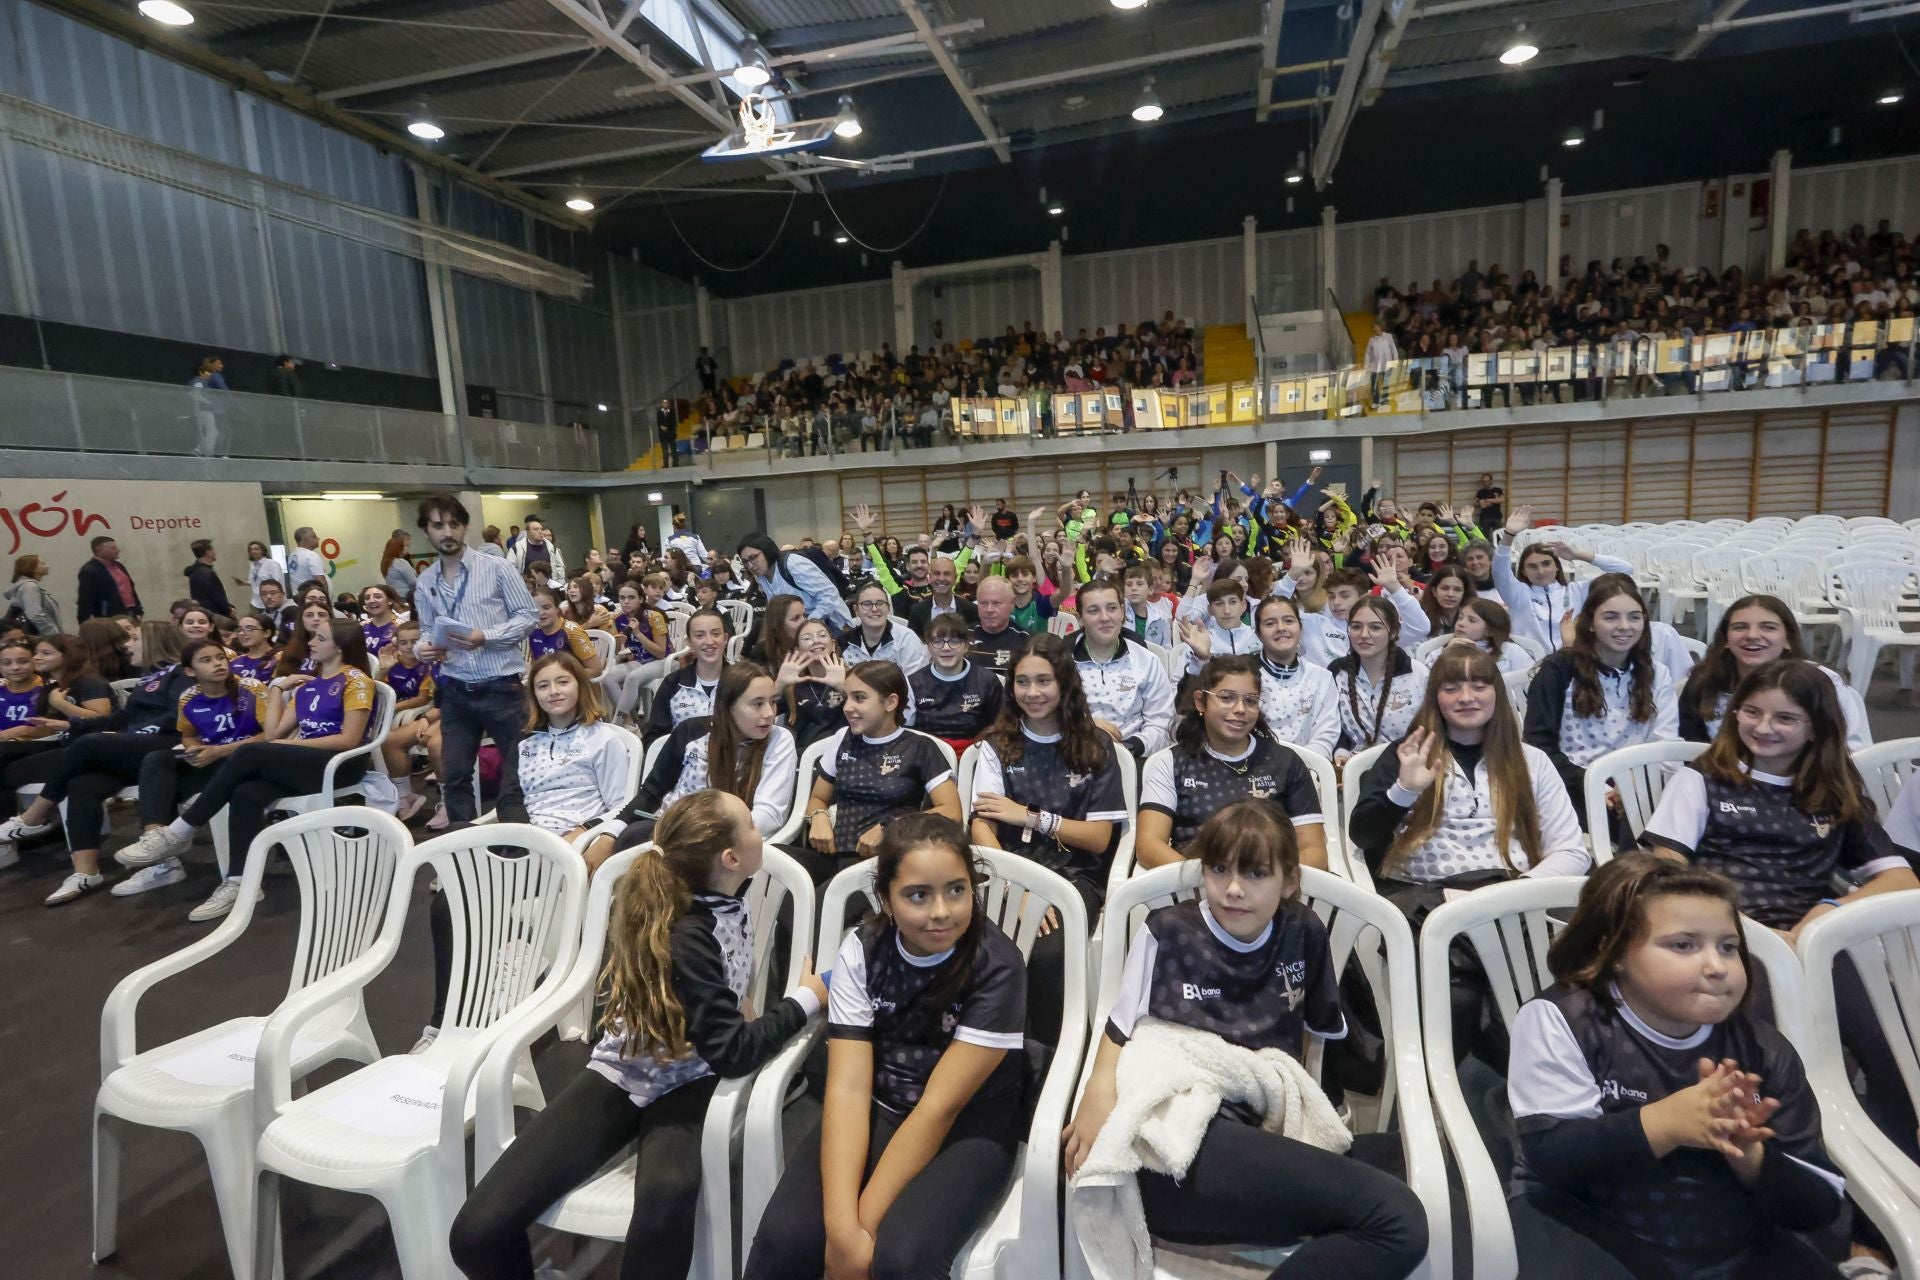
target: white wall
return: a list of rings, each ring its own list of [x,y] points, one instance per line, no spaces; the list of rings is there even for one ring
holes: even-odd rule
[[[1513,204],[1427,215],[1351,223],[1336,223],[1336,280],[1333,287],[1343,311],[1372,310],[1375,287],[1383,275],[1399,288],[1416,281],[1424,288],[1434,277],[1450,282],[1476,259],[1483,273],[1496,263],[1517,281],[1530,262],[1523,241],[1523,205]]]
[[[763,372],[776,366],[783,359],[878,349],[883,343],[891,343],[895,329],[891,281],[878,281],[831,288],[795,291],[730,300],[724,303],[734,370],[741,372]]]
[[[93,480],[9,480],[0,491],[0,563],[9,567],[17,556],[37,554],[52,564],[46,585],[62,605],[65,624],[75,626],[76,573],[91,554],[89,544],[95,536],[113,535],[148,613],[158,615],[186,592],[183,571],[192,559],[190,544],[201,537],[213,539],[227,576],[244,573],[246,541],[267,536],[265,512],[259,484],[97,481]]]
[[[1043,320],[1039,271],[1018,269],[985,276],[918,284],[915,289],[913,311],[916,341],[923,346],[999,337],[1009,325],[1022,328],[1028,320],[1038,329]],[[935,321],[939,322],[939,337],[935,337]]]
[[[1062,257],[1065,332],[1070,336],[1083,327],[1090,334],[1099,326],[1113,333],[1118,323],[1133,326],[1146,319],[1158,320],[1167,309],[1200,329],[1209,324],[1238,323],[1244,319],[1248,285],[1244,278],[1243,241],[1237,237],[1152,246],[1106,253]]]
[[[274,500],[278,506],[283,534],[289,545],[296,529],[311,525],[321,540],[321,553],[329,557],[330,587],[334,596],[350,591],[356,594],[363,588],[382,581],[380,562],[386,542],[395,529],[408,529],[413,536],[409,554],[418,559],[432,553],[424,538],[415,530],[416,508],[413,502],[400,499],[373,501],[281,497]]]
[[[1792,169],[1789,187],[1788,239],[1799,229],[1844,231],[1854,223],[1864,224],[1870,231],[1879,218],[1890,219],[1894,227],[1912,237],[1920,220],[1920,156],[1853,164]]]
[[[1669,244],[1673,263],[1689,269],[1705,265],[1717,270],[1722,264],[1721,216],[1704,217],[1706,183],[1690,183],[1563,198],[1562,250],[1574,275],[1583,273],[1589,260],[1598,259],[1605,265],[1618,255],[1630,261],[1636,256],[1653,257],[1657,243]],[[1745,207],[1736,212],[1744,219]]]

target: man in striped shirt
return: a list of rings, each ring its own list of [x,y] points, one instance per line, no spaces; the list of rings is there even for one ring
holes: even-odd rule
[[[419,577],[414,603],[422,637],[416,651],[423,660],[440,662],[435,684],[442,734],[442,798],[452,823],[470,822],[476,816],[473,775],[481,737],[490,734],[502,755],[502,789],[497,806],[506,821],[526,821],[517,778],[518,745],[526,715],[522,679],[526,666],[524,645],[537,620],[537,610],[520,574],[505,559],[467,553],[468,512],[454,494],[435,494],[420,502],[417,523],[440,555]]]

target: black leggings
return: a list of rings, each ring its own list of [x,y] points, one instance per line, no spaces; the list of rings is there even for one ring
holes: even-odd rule
[[[19,787],[35,782],[44,783],[53,775],[55,762],[48,755],[67,746],[65,738],[41,739],[0,741],[0,816],[13,816],[18,812],[17,791]]]
[[[142,825],[165,825],[178,816],[180,796],[197,794],[214,775],[219,764],[197,767],[191,764],[178,751],[148,755],[141,763],[138,781],[140,789],[136,807]]]
[[[871,1280],[947,1280],[956,1255],[1000,1199],[1012,1169],[1016,1146],[1025,1132],[1018,1094],[994,1099],[974,1099],[958,1117],[932,1160],[906,1185],[876,1231]],[[821,1131],[818,1125],[790,1155],[782,1178],[768,1206],[747,1258],[743,1280],[819,1280],[823,1272],[827,1244],[820,1165]],[[868,1148],[863,1185],[904,1119],[876,1104],[871,1107]]]
[[[252,840],[267,826],[268,806],[283,798],[317,792],[333,752],[284,743],[252,743],[242,746],[218,765],[211,778],[180,817],[194,827],[205,827],[222,808],[228,808],[231,851],[229,879],[242,875]],[[357,781],[365,771],[366,757],[359,757],[340,768],[335,780],[342,784]]]
[[[1839,1269],[1798,1235],[1776,1228],[1744,1255],[1710,1270],[1686,1269],[1664,1252],[1595,1215],[1573,1198],[1549,1192],[1517,1198],[1509,1202],[1520,1274],[1528,1280],[1693,1280],[1704,1275],[1709,1280],[1837,1280]]]
[[[718,1082],[712,1075],[682,1086],[642,1108],[622,1088],[592,1070],[583,1070],[529,1123],[470,1194],[451,1227],[450,1252],[456,1266],[471,1280],[530,1280],[534,1265],[527,1232],[543,1212],[638,1140],[634,1201],[620,1273],[622,1280],[687,1275],[693,1258],[695,1217],[701,1178],[700,1141],[708,1104]]]
[[[1428,1249],[1427,1219],[1423,1203],[1401,1179],[1375,1165],[1398,1162],[1399,1139],[1393,1135],[1361,1135],[1350,1154],[1339,1155],[1218,1115],[1211,1123],[1183,1181],[1149,1171],[1136,1175],[1148,1230],[1163,1239],[1190,1244],[1285,1245],[1305,1241],[1270,1275],[1274,1277],[1337,1277],[1341,1280],[1400,1280],[1419,1266]]]
[[[144,761],[156,755],[170,755],[178,737],[169,733],[138,734],[102,732],[79,737],[54,759],[51,774],[46,780],[40,797],[53,802],[67,802],[63,820],[69,848],[98,850],[105,831],[105,804],[121,789],[140,781]]]

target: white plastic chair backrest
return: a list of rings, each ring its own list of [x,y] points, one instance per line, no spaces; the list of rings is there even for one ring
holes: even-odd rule
[[[442,1029],[485,1029],[526,999],[539,981],[543,956],[557,969],[571,963],[579,941],[587,887],[584,864],[575,850],[558,836],[523,824],[489,824],[442,836],[418,846],[416,852],[432,864],[451,917],[453,968]]]
[[[131,693],[146,677],[140,676],[133,676],[109,682],[115,707],[120,707],[125,705]]]
[[[1880,527],[1895,529],[1899,529],[1903,527],[1900,523],[1888,517],[1868,515],[1854,517],[1846,519],[1845,524],[1849,530],[1853,530]]]
[[[1738,590],[1741,566],[1757,553],[1747,548],[1722,546],[1695,553],[1693,557],[1693,568],[1696,579],[1714,596],[1731,599]]]
[[[1511,636],[1509,642],[1518,646],[1537,662],[1547,656],[1547,648],[1542,642],[1529,636]]]
[[[960,753],[955,770],[955,778],[963,814],[967,818],[971,818],[971,800],[973,792],[973,782],[982,750],[982,744],[976,740]]]
[[[792,842],[800,832],[809,797],[820,765],[834,739],[831,734],[811,744],[802,751],[798,763],[797,780],[792,810],[779,830],[764,841],[769,844],[784,844]]]
[[[1523,670],[1503,673],[1502,679],[1507,691],[1508,699],[1517,714],[1524,721],[1528,690],[1534,673],[1534,668],[1530,667]]]
[[[1897,610],[1901,597],[1913,587],[1915,574],[1912,566],[1855,563],[1841,565],[1835,572],[1835,581],[1846,605],[1856,613],[1864,627],[1898,630],[1899,626]]]
[[[248,853],[248,868],[261,864],[274,846],[282,849],[293,869],[301,904],[289,994],[308,986],[360,956],[379,935],[399,860],[413,845],[409,832],[395,817],[368,806],[343,806],[292,817],[270,825],[258,835]]]
[[[1157,644],[1147,640],[1144,645],[1160,662],[1163,667],[1172,673],[1173,651],[1167,646]]]
[[[734,630],[743,640],[753,626],[753,613],[751,604],[744,600],[730,599],[723,599],[718,602],[718,607],[726,614],[733,626]]]
[[[1740,572],[1742,589],[1747,594],[1767,594],[1776,596],[1796,608],[1802,600],[1823,600],[1821,564],[1817,556],[1782,548],[1763,556],[1754,557],[1742,563]]]
[[[731,663],[740,661],[743,656],[747,638],[744,634],[736,634],[727,641],[725,649],[725,661]]]
[[[624,752],[626,763],[622,808],[631,803],[639,791],[647,761],[648,754],[639,735],[620,726],[611,726]]]
[[[1350,835],[1352,813],[1358,799],[1361,779],[1374,762],[1394,744],[1380,743],[1352,755],[1340,768],[1342,802],[1341,821],[1343,836]],[[1350,853],[1350,862],[1363,861],[1362,852],[1356,848]]]
[[[612,663],[617,645],[616,638],[610,633],[603,630],[591,629],[584,632],[592,644],[604,670]]]
[[[1328,867],[1335,875],[1364,886],[1371,886],[1371,881],[1363,865],[1356,871],[1348,854],[1344,828],[1340,818],[1338,774],[1331,760],[1315,749],[1283,741],[1280,745],[1292,752],[1309,771],[1321,802],[1324,825]]]
[[[1708,649],[1707,642],[1692,637],[1676,634],[1675,639],[1696,663],[1703,659]]]
[[[1416,648],[1413,655],[1416,660],[1430,664],[1433,658],[1455,639],[1451,633],[1443,633],[1424,640]]]
[[[1074,613],[1062,611],[1055,614],[1048,620],[1048,633],[1058,636],[1068,636],[1078,631],[1080,627],[1077,617]]]
[[[1920,736],[1889,740],[1855,751],[1852,758],[1880,818],[1885,821],[1902,787],[1920,770]]]
[[[1639,838],[1656,808],[1673,771],[1704,752],[1709,744],[1697,742],[1661,741],[1633,745],[1610,751],[1592,761],[1586,770],[1584,798],[1589,840],[1596,865],[1609,861],[1614,853],[1605,794],[1610,784],[1618,791],[1619,815],[1630,837]]]
[[[665,735],[656,738],[646,746],[642,768],[642,778],[650,774],[659,757],[671,739],[671,735]]]
[[[1176,685],[1185,673],[1191,656],[1191,647],[1182,640],[1172,646],[1166,663],[1169,675]]]
[[[1806,980],[1806,1021],[1813,1034],[1825,1038],[1839,1025],[1832,976],[1834,962],[1842,952],[1851,957],[1911,1099],[1920,1099],[1920,1053],[1910,1028],[1920,1025],[1920,893],[1887,893],[1856,901],[1812,921],[1801,930],[1796,947]],[[1905,1169],[1889,1168],[1889,1172],[1905,1183],[1910,1194],[1920,1193],[1920,1172],[1904,1159]],[[1871,1149],[1876,1135],[1860,1135]]]

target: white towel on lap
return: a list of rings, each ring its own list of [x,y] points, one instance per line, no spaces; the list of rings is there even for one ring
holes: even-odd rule
[[[1296,1058],[1278,1049],[1254,1051],[1231,1045],[1215,1034],[1144,1017],[1118,1058],[1115,1105],[1070,1187],[1067,1209],[1095,1280],[1152,1280],[1153,1254],[1135,1174],[1143,1169],[1183,1178],[1210,1124],[1224,1102],[1245,1103],[1261,1112],[1263,1129],[1336,1153],[1346,1153],[1353,1139],[1317,1083]]]

